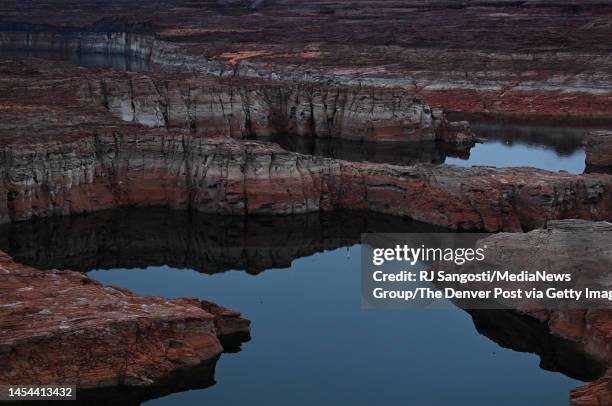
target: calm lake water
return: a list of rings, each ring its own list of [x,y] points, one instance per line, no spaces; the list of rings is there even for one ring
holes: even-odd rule
[[[481,405],[567,405],[569,391],[593,376],[589,363],[566,349],[566,343],[550,338],[535,324],[525,333],[510,314],[490,311],[469,314],[461,310],[410,310],[402,311],[362,310],[360,292],[360,233],[365,232],[431,232],[439,230],[422,224],[374,214],[348,213],[268,218],[233,218],[149,209],[114,211],[81,216],[0,226],[0,247],[21,262],[45,269],[66,268],[82,271],[104,283],[123,286],[139,294],[168,297],[193,296],[238,309],[252,322],[252,340],[243,344],[241,352],[221,354],[214,372],[216,384],[205,389],[167,388],[162,393],[142,397],[150,405],[250,404],[255,405],[380,405],[403,404],[432,405],[460,404]],[[467,151],[448,151],[435,144],[374,145],[344,141],[285,137],[277,140],[284,148],[299,152],[353,160],[408,164],[423,162],[463,165],[524,166],[583,173],[585,155],[580,143],[587,128],[485,123],[473,122],[473,129],[485,142]],[[149,68],[143,60],[98,54],[87,55],[28,52],[18,54],[67,61],[87,67],[140,71]],[[564,372],[551,372],[540,368],[540,356],[529,352],[540,353],[547,368]],[[519,352],[500,346],[509,347],[529,351]]]
[[[361,309],[360,286],[360,245],[354,245],[298,259],[288,268],[269,270],[257,276],[235,271],[210,276],[187,270],[165,267],[152,267],[134,270],[117,269],[91,272],[91,276],[105,283],[126,287],[138,293],[168,297],[197,296],[239,309],[253,322],[252,341],[244,344],[241,353],[223,355],[217,365],[215,377],[218,384],[206,389],[173,394],[147,403],[154,405],[238,404],[245,401],[254,405],[335,405],[339,404],[370,405],[416,404],[423,405],[469,404],[474,405],[567,405],[569,391],[580,383],[561,374],[548,372],[538,368],[538,356],[505,349],[477,333],[469,315],[462,311],[369,311]]]
[[[193,296],[238,309],[252,321],[252,340],[243,344],[240,352],[222,354],[216,366],[214,385],[205,389],[183,391],[148,401],[149,405],[251,404],[258,405],[416,404],[421,405],[469,404],[474,405],[567,405],[569,391],[582,383],[561,373],[540,369],[540,356],[503,348],[483,333],[509,346],[546,353],[544,363],[577,378],[588,375],[582,361],[574,358],[545,334],[538,337],[537,328],[525,333],[501,312],[483,311],[472,316],[463,310],[416,310],[394,311],[361,309],[360,291],[360,233],[365,232],[438,232],[434,227],[386,216],[347,212],[308,216],[232,218],[153,209],[108,211],[81,217],[50,219],[2,226],[0,247],[19,261],[43,268],[70,268],[85,271],[103,283],[126,287],[139,294],[168,297]],[[167,388],[166,394],[179,389]]]
[[[148,70],[150,67],[150,63],[143,59],[128,56],[120,54],[93,53],[89,52],[87,53],[65,52],[37,50],[14,50],[0,49],[0,57],[13,58],[34,58],[66,62],[76,65],[88,68],[101,69],[111,69],[121,71],[139,72]]]
[[[527,124],[483,122],[474,117],[470,122],[474,132],[483,142],[465,150],[456,150],[434,142],[381,144],[377,143],[363,143],[355,141],[287,136],[278,137],[273,140],[286,149],[297,152],[355,161],[367,161],[409,165],[418,163],[449,164],[464,166],[478,166],[515,167],[524,166],[556,171],[562,170],[577,174],[583,173],[585,169],[585,154],[582,142],[584,135],[594,127],[576,127]]]

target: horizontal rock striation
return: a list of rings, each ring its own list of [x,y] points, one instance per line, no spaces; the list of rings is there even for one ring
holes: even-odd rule
[[[285,82],[244,79],[218,79],[189,75],[177,75],[171,79],[156,75],[115,75],[111,77],[102,77],[99,81],[89,82],[83,92],[85,98],[91,95],[96,103],[102,103],[113,113],[125,120],[153,127],[179,128],[210,135],[224,135],[241,138],[263,138],[286,134],[309,137],[349,139],[370,142],[405,142],[441,140],[450,144],[473,145],[474,137],[467,123],[451,123],[446,120],[442,111],[433,111],[423,99],[401,89],[354,87],[299,82],[295,84]]]
[[[194,299],[182,299],[168,300],[157,297],[140,297],[124,289],[105,286],[80,273],[69,271],[41,271],[14,263],[6,254],[0,252],[0,305],[3,309],[0,315],[0,383],[5,384],[76,384],[79,389],[122,385],[129,386],[141,386],[154,384],[176,370],[213,361],[223,350],[218,337],[233,332],[249,333],[249,322],[241,318],[239,313],[216,307],[214,314],[204,310],[203,305]],[[228,324],[227,317],[232,320],[230,329],[216,327]]]
[[[227,85],[209,77],[171,83],[140,75],[124,76],[75,68],[55,67],[13,61],[0,64],[0,159],[0,222],[87,212],[122,206],[163,206],[179,209],[189,208],[208,213],[239,214],[291,214],[342,209],[368,210],[401,216],[456,229],[477,229],[491,231],[528,229],[541,226],[549,219],[577,217],[596,220],[611,219],[611,176],[600,174],[575,176],[532,169],[463,168],[423,165],[404,167],[380,164],[357,163],[290,153],[271,143],[231,139],[221,128],[233,128],[232,120],[237,118],[236,126],[241,132],[239,113],[244,107]],[[172,128],[149,129],[137,124],[129,124],[110,114],[122,96],[129,111],[144,111],[138,104],[169,107],[163,92],[149,99],[151,88],[169,89],[169,100],[177,100],[197,83],[207,90],[199,92],[211,109],[202,114],[202,121],[211,127],[200,131],[177,131]],[[260,100],[284,100],[303,85],[283,88],[242,81],[242,89],[256,89],[242,101],[261,95]],[[395,110],[380,106],[381,114],[392,116],[408,115],[407,121],[435,123],[431,116],[400,102],[402,97],[394,96],[386,100],[400,103]],[[359,118],[376,99],[366,95],[371,91],[361,87],[351,109]],[[258,102],[244,113],[252,127],[269,128],[271,120],[257,120],[255,112],[263,105]],[[423,125],[408,126],[422,135],[427,133]],[[389,135],[384,119],[376,130]],[[231,113],[218,116],[227,107]]]
[[[69,12],[56,10],[45,0],[29,0],[6,5],[0,18],[0,44],[5,47],[73,50],[121,53],[139,56],[172,67],[185,67],[224,76],[245,76],[279,80],[324,82],[381,87],[403,87],[421,95],[434,107],[463,111],[557,116],[610,117],[612,64],[607,40],[612,34],[609,22],[612,10],[609,4],[596,0],[564,2],[550,1],[503,1],[469,2],[454,0],[356,1],[349,8],[343,1],[331,0],[306,3],[298,0],[264,1],[252,8],[248,2],[186,2],[175,0],[166,2],[85,0],[66,3]]]
[[[612,170],[612,131],[594,131],[589,133],[584,141],[586,156],[586,164],[590,171],[606,170],[604,169]]]
[[[607,290],[612,256],[610,248],[612,241],[612,223],[577,220],[548,221],[547,227],[526,233],[499,233],[486,238],[478,242],[478,246],[486,246],[486,257],[480,269],[498,269],[502,268],[511,272],[545,270],[553,274],[571,274],[571,285],[566,287],[582,290],[586,287],[597,290]],[[509,306],[516,312],[531,317],[548,329],[550,333],[576,344],[575,348],[602,364],[609,371],[591,384],[577,389],[572,393],[571,401],[574,406],[604,405],[609,403],[612,392],[610,377],[610,369],[612,365],[612,334],[612,315],[609,308],[601,306],[601,301],[594,303],[584,299],[577,304],[557,301],[557,306],[551,306],[544,301],[524,297],[516,300],[499,300],[503,307]],[[521,289],[529,290],[533,287],[546,289],[550,284],[525,282]],[[462,267],[462,272],[474,271],[473,263]],[[449,265],[445,263],[435,264],[437,270],[446,269]],[[462,306],[472,306],[469,301],[459,303]],[[518,285],[507,284],[506,288]],[[471,288],[480,286],[476,283]],[[590,307],[583,305],[590,302]]]
[[[577,218],[604,220],[612,218],[612,176],[603,174],[573,175],[526,168],[501,169],[481,167],[468,168],[422,165],[403,167],[381,164],[356,163],[290,153],[273,144],[222,138],[213,139],[162,130],[142,130],[137,127],[95,128],[90,135],[82,133],[72,140],[42,144],[10,144],[2,147],[0,174],[5,180],[0,190],[0,221],[5,222],[55,215],[67,215],[121,206],[165,206],[176,209],[191,208],[205,213],[240,214],[293,214],[340,209],[366,210],[406,217],[455,229],[475,229],[491,231],[529,229],[543,226],[548,219]]]
[[[34,128],[40,125],[36,118],[40,115],[54,115],[65,124],[110,112],[124,121],[142,124],[146,126],[178,129],[209,136],[228,136],[238,138],[267,138],[280,135],[326,138],[339,138],[370,142],[417,142],[439,141],[464,148],[474,144],[474,136],[467,122],[449,122],[442,111],[431,109],[422,98],[400,88],[374,88],[298,82],[294,83],[240,78],[225,78],[189,73],[177,73],[170,75],[158,73],[141,74],[105,71],[91,71],[62,64],[51,68],[40,61],[29,62],[6,60],[0,66],[4,78],[0,79],[0,87],[3,91],[0,100],[9,105],[25,104],[25,113],[32,112],[31,122],[22,117],[19,123],[6,123],[3,128]]]

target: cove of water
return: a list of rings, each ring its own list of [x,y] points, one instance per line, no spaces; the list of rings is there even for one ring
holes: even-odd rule
[[[125,287],[139,294],[169,297],[193,296],[238,309],[252,322],[252,341],[243,344],[240,352],[223,354],[211,369],[186,371],[179,384],[170,384],[159,392],[134,397],[151,405],[237,404],[244,401],[254,405],[408,404],[535,405],[567,404],[569,390],[597,376],[596,368],[561,340],[549,337],[540,324],[532,322],[528,331],[523,331],[526,322],[512,313],[499,311],[427,310],[386,311],[361,309],[360,284],[360,233],[365,232],[432,232],[440,230],[418,223],[374,214],[348,213],[268,218],[232,218],[150,209],[134,211],[118,210],[79,217],[43,220],[1,226],[0,247],[20,262],[44,269],[67,268],[82,271],[104,283]],[[581,142],[589,128],[471,121],[473,130],[484,142],[466,150],[454,150],[434,143],[376,144],[314,138],[280,137],[274,140],[290,151],[357,161],[369,161],[408,165],[421,162],[467,166],[480,165],[504,167],[527,166],[556,171],[583,173],[585,157]],[[83,67],[135,71],[149,70],[149,62],[120,55],[1,50],[0,57],[32,57],[69,62]]]
[[[387,311],[362,309],[360,293],[360,236],[362,232],[432,232],[441,230],[424,224],[371,213],[345,212],[296,216],[234,218],[154,209],[123,210],[5,225],[0,231],[0,247],[20,262],[45,269],[68,268],[85,272],[103,283],[125,287],[139,294],[168,297],[194,296],[238,309],[252,322],[252,341],[243,344],[240,352],[222,354],[213,372],[216,384],[204,389],[168,387],[162,394],[143,398],[150,405],[248,404],[257,405],[374,405],[410,404],[427,405],[463,404],[480,405],[540,405],[567,404],[570,390],[596,375],[588,361],[573,352],[566,342],[548,336],[540,324],[533,322],[527,330],[514,314],[502,311],[424,310]],[[497,344],[541,354],[532,354],[504,348]],[[565,373],[552,372],[539,368],[540,362],[548,368]]]
[[[277,137],[273,140],[286,149],[301,153],[355,161],[365,161],[406,165],[421,163],[448,164],[464,166],[531,167],[553,171],[563,170],[577,175],[585,172],[585,154],[582,142],[586,133],[595,128],[584,126],[558,126],[501,122],[484,122],[472,117],[470,123],[475,134],[482,142],[470,148],[459,149],[433,142],[407,143],[367,143],[345,140],[288,136]]]

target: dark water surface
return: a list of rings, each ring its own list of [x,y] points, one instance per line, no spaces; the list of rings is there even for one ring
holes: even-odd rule
[[[217,363],[184,373],[179,379],[152,393],[132,395],[139,401],[150,399],[149,405],[249,404],[254,405],[379,405],[404,404],[427,405],[567,405],[569,391],[581,383],[576,379],[593,379],[592,366],[565,342],[548,336],[542,325],[503,311],[422,310],[390,311],[362,310],[360,294],[360,234],[364,232],[435,232],[437,228],[386,216],[350,212],[308,216],[235,218],[151,209],[110,211],[86,216],[44,220],[0,226],[0,246],[18,261],[44,269],[67,268],[85,272],[104,283],[126,287],[140,294],[168,297],[193,296],[238,309],[252,321],[252,340],[242,345],[242,352],[222,354]],[[580,173],[585,169],[582,139],[588,128],[474,121],[472,126],[477,135],[486,141],[466,151],[450,150],[434,143],[381,145],[334,140],[281,137],[275,141],[291,151],[351,160],[409,164],[424,162],[462,165],[525,166]],[[88,67],[136,71],[149,69],[146,61],[112,55],[18,52],[23,55],[65,61]]]
[[[581,383],[573,378],[592,379],[589,363],[573,352],[566,342],[548,336],[542,325],[503,311],[482,311],[470,314],[461,310],[422,310],[390,311],[361,309],[360,286],[360,233],[365,232],[432,232],[440,230],[423,224],[380,215],[351,212],[284,217],[225,217],[152,209],[107,211],[86,216],[42,220],[3,226],[0,232],[0,246],[19,261],[43,268],[70,268],[84,271],[104,283],[126,287],[140,294],[168,297],[193,296],[236,308],[252,321],[252,341],[243,344],[241,353],[223,353],[212,372],[216,383],[209,388],[185,391],[190,387],[172,386],[140,400],[178,392],[146,402],[151,405],[249,404],[254,405],[381,405],[404,404],[427,405],[465,404],[476,405],[567,405],[569,391]],[[540,353],[536,355],[503,348],[496,341],[507,347]],[[539,367],[540,355],[546,368],[565,372],[549,372]]]
[[[593,130],[591,126],[560,126],[481,121],[477,118],[473,118],[469,120],[476,136],[483,141],[470,148],[459,149],[433,142],[384,144],[378,143],[366,143],[344,140],[286,136],[278,137],[274,140],[287,150],[303,153],[355,161],[366,161],[409,165],[418,163],[449,164],[464,166],[476,166],[517,167],[524,166],[556,171],[563,170],[577,175],[585,171],[585,153],[581,142],[587,132]],[[611,128],[605,125],[601,128]]]
[[[52,61],[61,61],[88,68],[101,69],[111,69],[119,71],[142,72],[150,69],[150,63],[146,60],[122,54],[97,53],[89,52],[84,53],[35,50],[16,50],[0,49],[0,57],[9,58],[33,58],[44,59]]]

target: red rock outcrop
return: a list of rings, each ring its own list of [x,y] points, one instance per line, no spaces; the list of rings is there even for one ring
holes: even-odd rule
[[[418,165],[411,167],[349,162],[290,153],[273,144],[212,136],[216,132],[184,132],[162,129],[150,129],[123,121],[109,113],[112,92],[102,93],[101,103],[94,103],[106,86],[97,85],[99,77],[84,69],[67,70],[73,75],[58,74],[66,67],[49,72],[43,65],[8,62],[0,66],[4,75],[0,81],[0,176],[5,180],[0,187],[0,222],[85,212],[121,206],[164,206],[180,209],[190,208],[209,213],[243,214],[247,213],[272,214],[302,213],[338,209],[361,209],[408,217],[429,223],[459,229],[478,229],[490,231],[527,229],[543,226],[548,219],[575,218],[606,220],[612,217],[611,176],[602,174],[576,176],[533,169],[460,168],[445,166]],[[126,104],[133,106],[136,102],[128,96]]]
[[[528,229],[541,226],[549,219],[577,217],[596,220],[606,220],[612,218],[612,176],[601,174],[573,175],[526,168],[506,169],[418,165],[411,167],[349,162],[290,153],[273,144],[224,138],[212,138],[197,134],[148,129],[120,122],[105,111],[83,109],[75,111],[63,104],[43,105],[4,101],[0,134],[0,175],[5,180],[0,187],[0,221],[24,220],[34,217],[73,214],[121,206],[164,206],[213,213],[242,214],[246,213],[275,214],[301,213],[339,209],[367,209],[458,229],[480,229],[490,231]]]
[[[229,332],[249,333],[249,322],[241,318],[239,313],[216,306],[214,315],[204,310],[196,299],[167,300],[159,297],[141,297],[121,288],[105,286],[80,273],[69,271],[41,271],[14,263],[6,254],[0,252],[0,305],[3,309],[0,315],[0,364],[4,365],[0,372],[0,382],[4,384],[76,384],[78,388],[85,388],[123,385],[134,386],[149,385],[176,370],[214,359],[223,349],[217,338]],[[225,329],[227,314],[231,315],[233,330]]]
[[[92,133],[66,136],[64,142],[37,143],[19,142],[3,146],[2,176],[6,179],[1,188],[4,200],[0,206],[0,221],[24,220],[34,217],[73,214],[121,206],[165,206],[178,209],[190,208],[209,213],[244,214],[292,214],[339,209],[361,209],[408,217],[425,222],[457,229],[478,229],[490,231],[530,229],[543,226],[548,219],[577,218],[604,220],[612,218],[612,176],[603,174],[573,175],[526,168],[500,169],[482,167],[468,168],[422,165],[403,167],[380,164],[356,163],[290,153],[273,144],[225,139],[213,139],[158,130],[153,131],[130,127],[92,128]]]
[[[572,391],[571,396],[571,404],[574,406],[604,406],[612,404],[612,369],[607,372],[605,376],[590,384],[578,388]]]
[[[477,266],[469,264],[461,268],[461,272],[477,272],[487,269],[502,269],[514,273],[545,270],[551,273],[571,275],[571,283],[557,284],[538,282],[520,282],[520,288],[526,291],[535,288],[543,290],[553,287],[558,289],[573,288],[583,291],[587,287],[595,290],[608,291],[612,257],[610,247],[612,240],[612,223],[577,220],[548,221],[546,229],[539,229],[526,233],[499,233],[478,241],[478,247],[486,246],[485,260]],[[575,343],[578,349],[609,368],[607,374],[589,385],[576,389],[572,394],[571,401],[574,406],[608,405],[612,395],[610,376],[612,369],[612,313],[606,299],[594,301],[582,297],[581,301],[559,300],[554,302],[524,297],[517,299],[500,299],[496,302],[458,301],[458,305],[465,308],[509,308],[521,314],[526,315],[542,323],[552,334]],[[498,282],[495,287],[517,288],[517,284]],[[435,270],[441,270],[453,266],[448,263],[436,263]],[[475,283],[470,285],[470,289],[477,289],[481,284]]]
[[[605,168],[612,168],[612,131],[593,131],[587,135],[587,137],[584,142],[586,157],[586,164],[591,167],[604,169]]]

